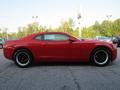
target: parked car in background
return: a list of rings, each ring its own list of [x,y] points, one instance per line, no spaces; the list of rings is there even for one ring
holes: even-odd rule
[[[104,66],[115,60],[117,56],[117,48],[112,44],[114,43],[109,43],[96,40],[80,40],[66,33],[60,32],[44,32],[42,33],[37,33],[30,35],[18,40],[13,40],[7,41],[5,42],[3,52],[4,50],[4,56],[8,59],[9,59],[15,62],[15,64],[19,66],[20,67],[26,67],[30,66],[33,62],[79,62],[87,62],[100,66]]]
[[[4,42],[5,44],[5,38],[0,38],[0,49],[4,48],[3,47]]]
[[[114,40],[117,44],[117,47],[120,47],[120,36],[116,36]]]
[[[96,40],[103,41],[110,43],[112,43],[112,38],[110,37],[101,36],[97,36],[96,39]]]
[[[117,37],[109,37],[101,36],[97,36],[96,39],[97,40],[106,42],[111,43],[113,43],[117,48],[118,44],[117,46],[118,42],[119,41],[115,38]]]

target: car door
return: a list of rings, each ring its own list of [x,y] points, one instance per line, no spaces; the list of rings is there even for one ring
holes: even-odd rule
[[[62,34],[44,34],[44,35],[36,37],[37,39],[41,39],[39,45],[40,46],[39,49],[39,54],[40,58],[47,60],[51,59],[59,61],[60,60],[64,60],[70,58],[69,52],[70,50],[70,45],[69,36]]]
[[[40,60],[45,60],[43,61],[48,60],[46,61],[50,60],[51,62],[51,59],[57,61],[77,61],[82,60],[85,56],[85,50],[86,52],[85,48],[88,48],[84,46],[86,45],[81,41],[76,39],[77,40],[70,40],[71,38],[72,37],[64,34],[43,34],[45,35],[41,35],[35,38],[38,39],[37,48],[36,46],[38,53],[39,51],[39,55],[38,55]]]

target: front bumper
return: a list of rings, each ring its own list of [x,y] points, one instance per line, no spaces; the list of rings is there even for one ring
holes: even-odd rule
[[[115,49],[112,49],[112,61],[116,60],[117,56],[117,48],[113,48]]]

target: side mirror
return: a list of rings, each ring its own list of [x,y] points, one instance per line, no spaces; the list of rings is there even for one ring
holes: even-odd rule
[[[73,38],[69,38],[69,41],[72,42],[73,42],[77,40]]]

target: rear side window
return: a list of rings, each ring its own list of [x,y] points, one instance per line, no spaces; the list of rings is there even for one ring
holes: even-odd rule
[[[44,35],[40,35],[36,37],[35,38],[35,39],[40,40],[44,40]]]

